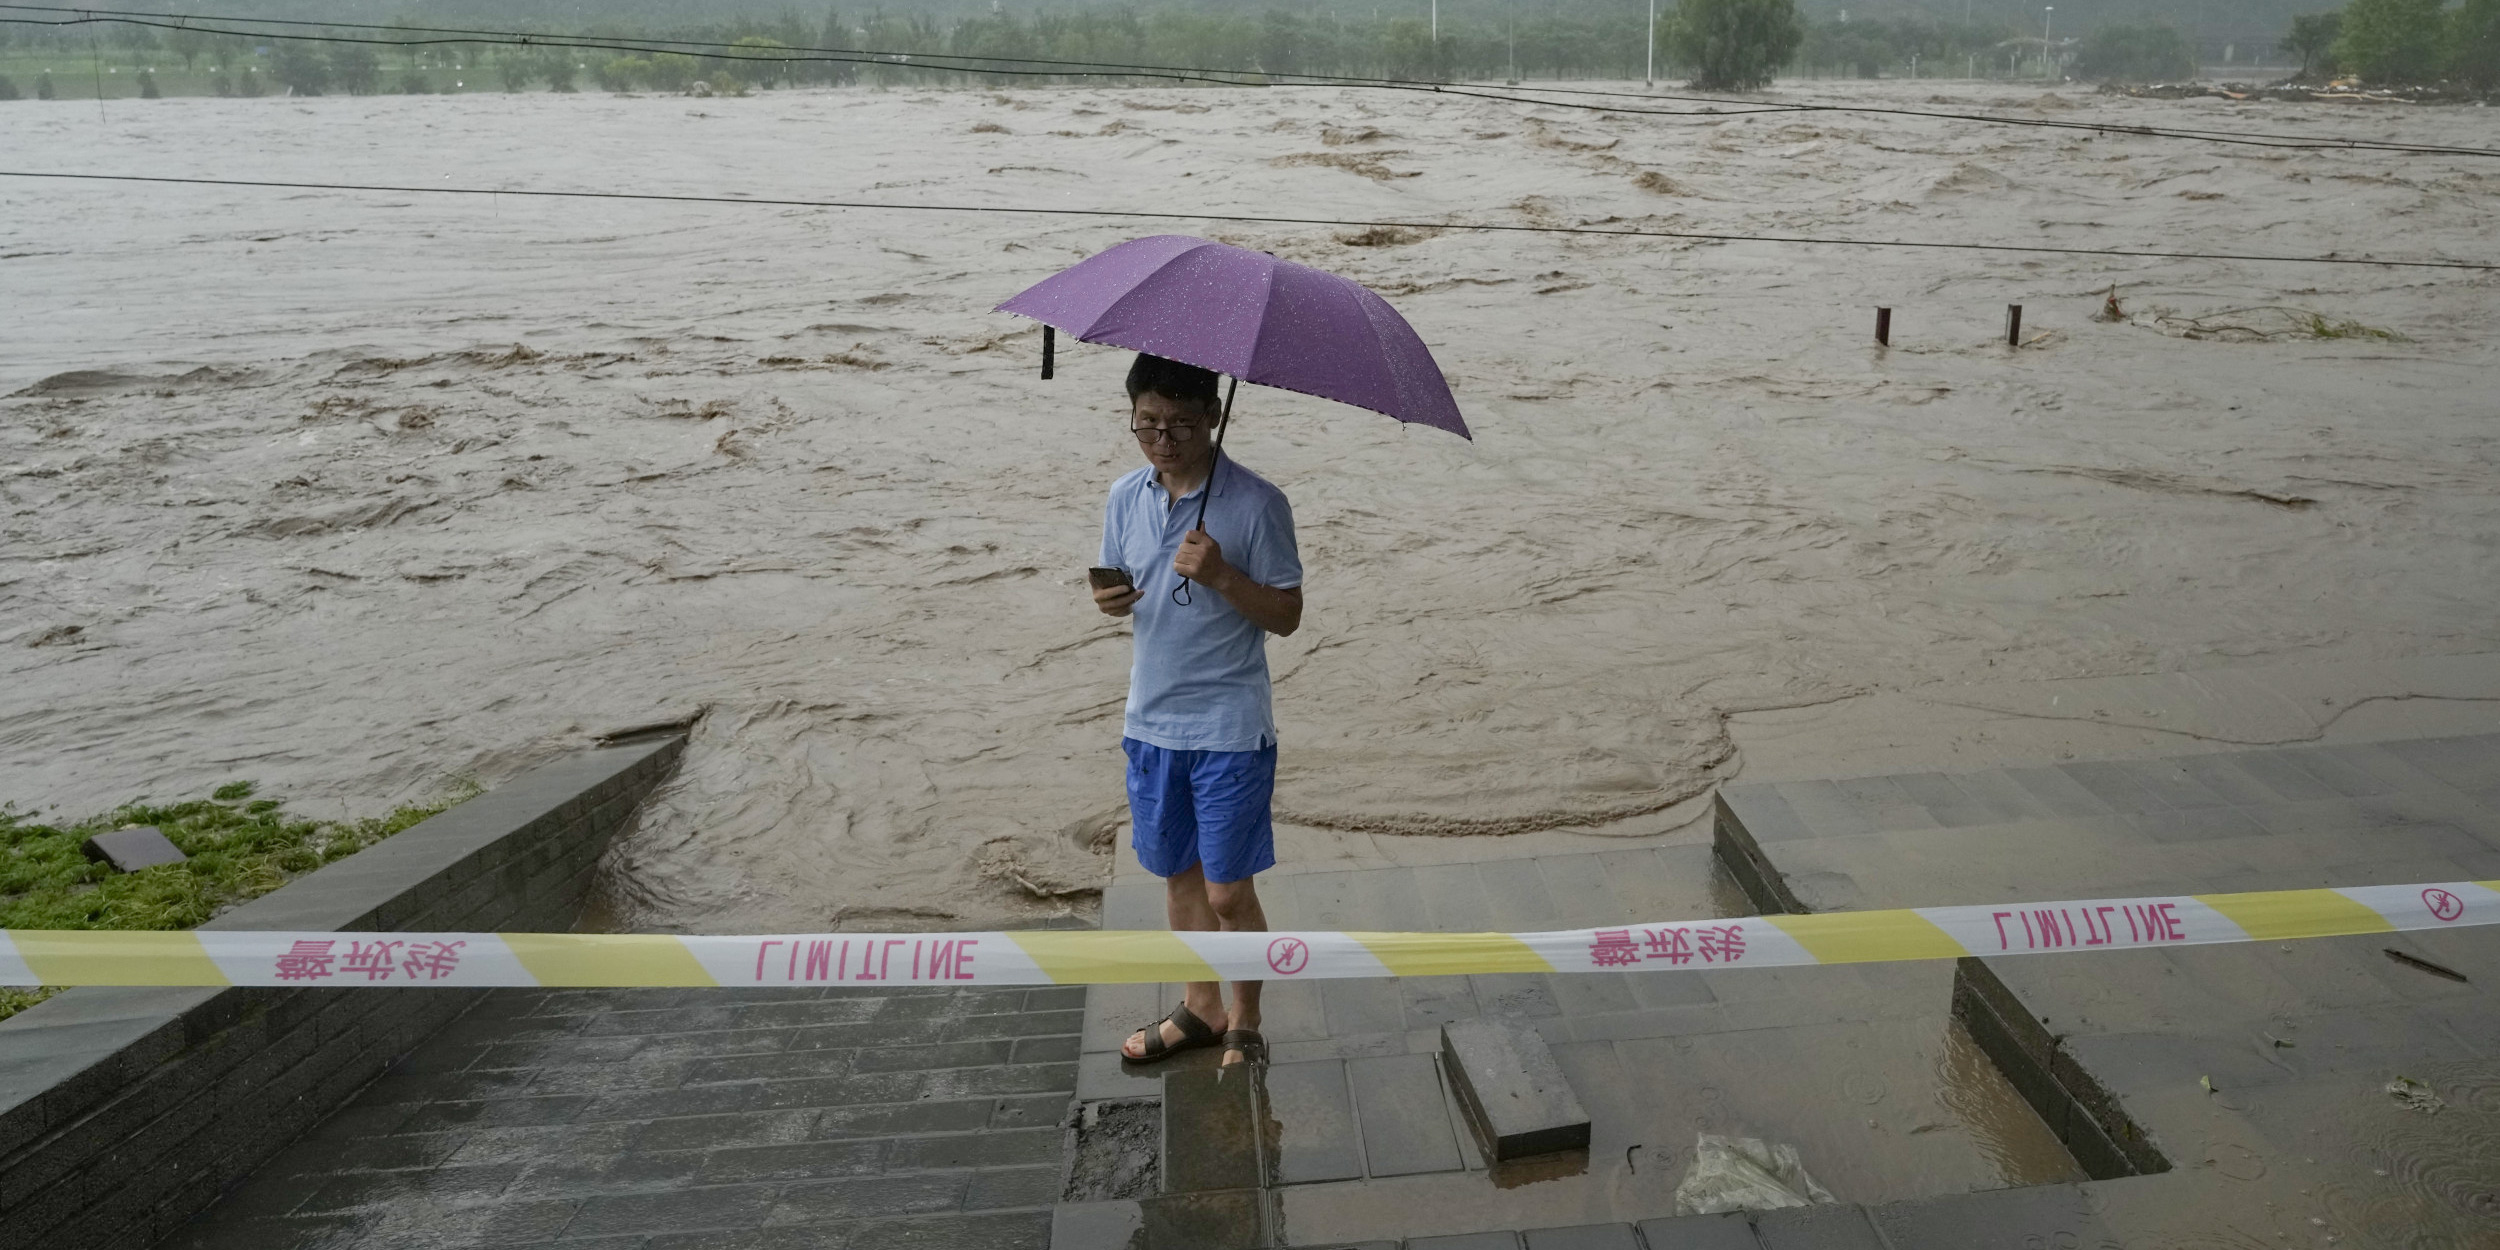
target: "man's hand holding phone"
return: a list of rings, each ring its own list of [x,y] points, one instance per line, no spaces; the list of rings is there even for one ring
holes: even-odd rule
[[[1116,617],[1127,616],[1143,594],[1134,585],[1130,576],[1124,569],[1105,567],[1093,567],[1088,573],[1094,600],[1099,610],[1105,614]]]

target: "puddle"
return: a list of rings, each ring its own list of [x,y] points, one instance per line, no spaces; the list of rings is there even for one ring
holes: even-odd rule
[[[2052,1131],[1981,1049],[1958,1018],[1948,1022],[1943,1039],[1943,1052],[1935,1066],[1938,1082],[1937,1101],[1963,1126],[1977,1152],[1997,1170],[2000,1188],[2083,1180],[2086,1174]]]

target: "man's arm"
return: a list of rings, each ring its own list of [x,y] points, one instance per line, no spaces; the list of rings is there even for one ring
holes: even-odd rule
[[[1286,637],[1298,630],[1304,601],[1300,587],[1278,589],[1257,583],[1224,560],[1220,545],[1204,531],[1192,531],[1183,538],[1174,560],[1175,572],[1221,594],[1237,611],[1265,631]]]

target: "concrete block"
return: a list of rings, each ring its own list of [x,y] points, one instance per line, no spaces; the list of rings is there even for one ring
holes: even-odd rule
[[[2272,832],[2241,810],[2224,806],[2209,805],[2199,807],[2152,811],[2132,814],[2126,817],[2127,823],[2151,841],[2164,844],[2236,838],[2258,838],[2271,836]]]
[[[1053,1208],[1050,1244],[1052,1250],[1144,1250],[1144,1217],[1140,1204],[1132,1200],[1094,1203],[1060,1203]]]
[[[1052,1205],[1060,1194],[1061,1174],[1053,1151],[1053,1162],[1027,1167],[989,1169],[973,1173],[961,1207],[967,1211],[1046,1208]]]
[[[909,1176],[868,1176],[792,1185],[783,1189],[765,1222],[775,1225],[843,1221],[950,1211],[964,1208],[967,1184],[978,1180],[956,1172]],[[1039,1203],[1046,1206],[1056,1196],[1055,1191]]]
[[[2057,1184],[1975,1192],[1885,1205],[1868,1211],[1873,1222],[1895,1247],[2012,1245],[2098,1246],[2122,1241],[2094,1212],[2095,1200],[2076,1184]],[[1651,1250],[1666,1250],[1653,1239]]]
[[[130,826],[124,828],[91,836],[82,842],[81,849],[86,858],[107,863],[117,871],[127,873],[159,865],[185,862],[187,856],[170,842],[156,826]]]
[[[1348,1060],[1347,1068],[1358,1120],[1362,1133],[1368,1175],[1379,1177],[1458,1170],[1462,1164],[1444,1100],[1435,1055],[1407,1054]]]
[[[1892,1250],[1861,1207],[1848,1204],[1827,1204],[1757,1212],[1754,1216],[1755,1231],[1766,1250]]]
[[[1756,1236],[1748,1212],[1657,1219],[1642,1221],[1637,1227],[1649,1250],[1760,1250],[1760,1243]]]
[[[1342,1060],[1324,1060],[1315,1062],[1270,1064],[1264,1075],[1265,1120],[1277,1126],[1271,1164],[1272,1182],[1279,1185],[1354,1179],[1363,1176],[1362,1157],[1351,1096]]]
[[[1642,1250],[1632,1225],[1625,1223],[1605,1223],[1553,1228],[1526,1230],[1521,1234],[1527,1250]]]
[[[1396,981],[1388,979],[1356,978],[1325,981],[1320,990],[1323,1015],[1329,1036],[1340,1037],[1354,1034],[1399,1032],[1404,1030],[1404,1001]]]
[[[1235,1189],[1159,1195],[1142,1201],[1143,1250],[1254,1250],[1266,1243],[1261,1215],[1262,1193],[1256,1189]]]
[[[1030,1129],[906,1137],[893,1140],[886,1154],[885,1168],[892,1171],[1024,1166],[1056,1163],[1065,1137],[1056,1126]]]
[[[1161,1184],[1165,1194],[1234,1189],[1255,1189],[1264,1182],[1254,1112],[1252,1067],[1242,1065],[1231,1068],[1205,1068],[1167,1073],[1163,1082]]]
[[[1443,1071],[1486,1152],[1497,1162],[1587,1147],[1590,1140],[1590,1118],[1543,1038],[1524,1024],[1506,1020],[1477,1020],[1445,1025],[1441,1030]]]
[[[2085,819],[2111,815],[2116,810],[2070,776],[2053,765],[2002,770],[2005,776],[2057,818],[2068,819]]]

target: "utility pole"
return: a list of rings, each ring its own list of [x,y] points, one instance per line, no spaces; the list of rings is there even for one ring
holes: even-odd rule
[[[2044,6],[2044,25],[2043,48],[2044,77],[2055,78],[2051,63],[2050,30],[2053,23],[2054,6]]]
[[[1656,18],[1656,0],[1649,0],[1648,9],[1648,33],[1647,56],[1645,72],[1645,87],[1654,85],[1655,70]]]

